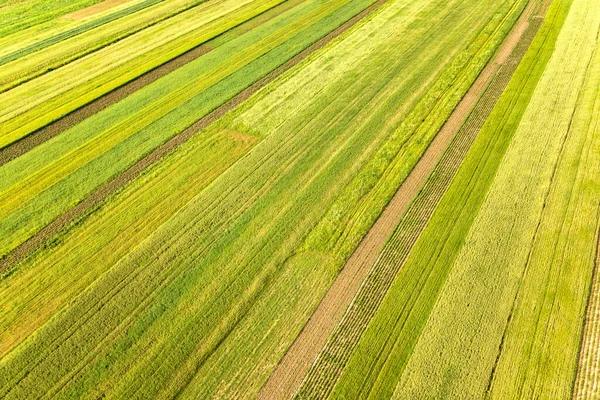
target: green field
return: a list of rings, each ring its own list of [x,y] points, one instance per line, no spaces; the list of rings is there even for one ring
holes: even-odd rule
[[[576,391],[593,397],[595,336],[594,301],[600,210],[600,42],[600,8],[594,0],[553,0],[529,0],[164,0],[90,1],[0,0],[0,150],[10,152],[30,139],[43,138],[11,160],[0,162],[0,359],[0,399],[57,398],[257,398],[342,269],[430,145],[485,67],[503,57],[498,51],[518,20],[527,17],[531,45],[524,46],[514,74],[498,67],[509,84],[495,93],[489,81],[490,113],[470,144],[452,141],[445,154],[461,146],[462,156],[451,158],[457,172],[446,172],[443,157],[404,215],[394,215],[396,227],[362,281],[371,282],[378,292],[359,291],[347,313],[368,306],[365,325],[351,331],[335,330],[331,340],[345,357],[327,359],[328,347],[322,348],[323,370],[318,361],[294,392],[298,398],[569,398]],[[160,76],[111,101],[110,93],[163,65]],[[108,105],[81,118],[74,112],[104,101]],[[409,246],[401,242],[411,229],[422,226]],[[115,184],[140,164],[141,172]],[[440,199],[426,202],[430,191]],[[43,139],[47,128],[59,130]]]
[[[599,225],[598,203],[600,186],[598,170],[598,82],[600,65],[597,50],[600,12],[587,1],[554,1],[545,23],[431,218],[347,364],[331,397],[354,398],[532,398],[570,398],[576,371],[583,318],[595,257]],[[394,263],[395,240],[392,236],[381,261]]]

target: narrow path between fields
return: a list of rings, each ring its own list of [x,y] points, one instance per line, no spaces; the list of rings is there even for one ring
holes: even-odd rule
[[[533,0],[526,7],[492,59],[488,63],[429,146],[417,164],[357,248],[335,280],[314,313],[281,361],[259,394],[259,399],[280,399],[289,398],[293,395],[325,344],[327,338],[355,296],[386,241],[396,227],[411,201],[416,196],[439,161],[450,143],[499,71],[501,66],[507,62],[529,26],[539,3]],[[501,92],[494,98],[494,104],[500,96]],[[545,4],[540,8],[547,9]]]
[[[89,196],[64,214],[58,217],[29,239],[14,249],[2,259],[0,259],[0,273],[7,271],[45,246],[67,228],[87,215],[102,204],[110,195],[114,194],[140,175],[140,173],[154,164],[191,138],[195,134],[208,126],[239,105],[262,88],[324,46],[353,26],[382,5],[388,0],[378,0],[310,46],[244,90],[239,93],[226,103],[220,106],[134,164],[128,169],[100,187]],[[0,151],[0,160],[3,155]]]

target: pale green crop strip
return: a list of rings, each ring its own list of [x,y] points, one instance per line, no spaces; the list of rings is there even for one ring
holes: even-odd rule
[[[555,49],[481,207],[407,364],[396,390],[396,398],[416,398],[425,393],[456,398],[484,398],[491,378],[490,398],[569,398],[575,369],[586,292],[594,260],[598,219],[597,200],[600,195],[599,166],[592,161],[598,154],[600,142],[595,125],[588,131],[598,85],[598,56],[595,60],[596,72],[588,69],[595,48],[600,19],[600,10],[594,10],[589,1],[575,0],[560,35]]]
[[[87,136],[94,133],[94,129],[103,128],[106,124],[105,120],[111,121],[115,116],[119,118],[132,110],[132,106],[138,103],[162,99],[155,96],[170,88],[173,82],[187,83],[186,77],[193,78],[203,69],[211,68],[215,61],[222,59],[223,55],[235,54],[239,49],[268,32],[290,26],[290,19],[297,18],[321,3],[312,2],[282,16],[270,24],[263,27],[234,43],[233,47],[226,47],[211,54],[208,58],[180,70],[164,81],[166,85],[154,85],[141,94],[116,106],[114,112],[106,112],[82,124],[80,128],[64,134],[43,146],[3,167],[1,181],[9,186],[39,169],[48,161],[45,157],[64,157],[64,162],[69,162],[69,149],[79,144],[81,140],[86,143]],[[38,199],[30,210],[21,213],[21,220],[28,221],[28,215],[33,215],[39,218],[39,214],[55,206],[56,202],[69,201],[67,194],[73,192],[72,188],[81,190],[81,181],[92,182],[97,179],[100,172],[94,164],[71,176],[62,185],[63,191],[56,191],[61,188],[56,186],[44,192],[45,197]],[[298,46],[302,47],[334,27],[342,20],[346,19],[366,5],[359,1],[342,8],[342,13],[324,23],[315,24],[308,33],[300,36],[273,54],[273,58],[270,63],[282,63],[281,58],[286,59],[298,51]],[[144,147],[140,148],[139,140],[147,147],[148,137],[155,137],[162,133],[159,125],[144,134],[138,140],[112,152],[101,171],[112,173],[110,168],[120,167],[112,161],[130,160],[137,152],[144,151]],[[220,92],[210,91],[200,97],[194,103],[190,103],[184,111],[191,108],[186,114],[176,113],[164,122],[172,127],[180,125],[181,129],[198,117],[199,109],[193,104],[202,104],[213,97]],[[257,67],[242,69],[234,80],[224,80],[224,86],[216,86],[219,91],[229,87],[234,90],[239,83],[249,85],[249,79],[256,79],[255,74],[261,73],[264,68],[272,68],[271,64],[263,62]],[[9,189],[7,193],[16,193]],[[241,76],[243,81],[238,82]]]
[[[98,2],[102,0],[55,0],[49,3],[45,0],[25,0],[6,5],[0,9],[0,37],[6,36],[18,31],[53,19],[59,16],[85,7]]]
[[[38,40],[29,45],[29,48],[36,48],[36,51],[30,51],[31,54],[23,54],[16,58],[12,62],[8,62],[0,68],[0,93],[55,69],[144,29],[176,15],[196,6],[205,1],[175,0],[156,4],[107,22],[92,30],[88,30],[73,37],[67,37],[56,43],[41,48],[38,42],[46,42],[52,37],[52,31],[48,32]],[[64,28],[53,34],[58,37],[64,34]],[[16,49],[13,53],[25,53],[25,49]],[[24,42],[17,39],[17,44]],[[0,59],[8,57],[0,55]],[[72,30],[81,28],[77,26]]]
[[[153,26],[114,44],[28,82],[0,95],[0,147],[3,147],[49,123],[145,72],[255,16],[281,2],[283,0],[271,0],[267,2],[224,0],[218,3],[204,3],[195,8]]]
[[[406,42],[407,35],[394,35],[400,24],[418,20],[403,13],[415,2],[397,0],[363,25],[366,29],[356,29],[283,76],[229,117],[194,138],[161,164],[147,180],[115,197],[107,206],[63,238],[63,243],[41,253],[3,281],[0,290],[3,307],[20,310],[1,324],[4,337],[18,337],[0,363],[0,391],[5,398],[42,395],[66,398],[103,395],[121,398],[173,397],[202,398],[241,398],[254,396],[318,302],[339,267],[334,253],[302,252],[303,241],[337,199],[402,122],[397,113],[408,113],[416,102],[414,91],[426,92],[433,73],[436,82],[445,68],[459,55],[485,23],[476,10],[464,14],[471,1],[437,4],[454,9],[450,17],[430,21]],[[277,91],[285,85],[299,93],[315,84],[322,88],[299,113],[284,122],[273,109],[273,119],[282,122],[276,130],[263,132],[263,140],[181,208],[158,216],[157,197],[143,193],[146,186],[154,193],[177,191],[178,184],[170,186],[168,177],[185,170],[192,177],[208,135],[219,135],[223,129],[236,130],[245,118],[237,118],[259,101],[283,94]],[[159,220],[174,212],[158,229],[144,228],[144,234],[121,225],[105,237],[93,233],[124,217],[134,197],[139,196],[147,202],[134,211],[138,216],[147,206],[151,212],[142,218],[126,217],[138,227],[156,214]],[[303,75],[314,61],[333,71],[347,54],[346,39],[365,48],[377,47],[366,59],[359,54],[349,70],[342,66],[341,73],[308,81]],[[32,323],[27,315],[38,315],[41,306],[45,310],[35,333],[23,341]],[[372,42],[370,24],[386,31],[385,40]],[[68,270],[76,287],[64,286],[61,272]],[[126,244],[115,238],[116,231],[125,231]],[[400,81],[403,73],[408,87],[388,84]],[[108,262],[101,257],[112,252],[120,254]],[[388,56],[393,49],[402,49],[397,58]],[[262,129],[258,123],[247,127],[252,131]],[[43,286],[31,291],[28,282]],[[495,10],[479,5],[490,16]]]
[[[299,6],[216,50],[83,123],[31,152],[0,168],[0,213],[5,217],[0,223],[0,230],[6,232],[0,240],[3,254],[21,243],[104,181],[122,170],[168,138],[178,133],[229,98],[353,15],[364,6],[364,2],[347,3],[343,0],[336,3],[309,2]]]
[[[486,124],[474,143],[451,186],[447,190],[422,235],[415,245],[409,257],[400,270],[396,279],[353,353],[334,392],[334,397],[357,397],[359,392],[376,396],[379,392],[370,392],[376,383],[380,390],[385,390],[391,395],[423,327],[434,304],[445,277],[471,225],[474,216],[484,198],[492,178],[508,144],[552,52],[555,39],[569,9],[569,3],[555,2],[552,7],[539,33]],[[396,242],[402,242],[402,232],[396,232],[381,255],[379,263],[390,264],[403,253],[402,249],[395,248]]]
[[[512,26],[524,5],[523,3],[506,4],[500,13],[498,11],[469,50],[455,61],[459,61],[449,68],[449,73],[454,69],[455,78],[461,64],[467,62],[468,68],[459,74],[451,89],[445,94],[446,98],[436,99],[440,89],[433,90],[417,108],[415,113],[406,120],[399,131],[405,134],[410,133],[416,125],[418,137],[426,137],[439,129],[439,121],[445,118],[465,91]],[[369,319],[363,319],[361,314],[358,321],[353,317],[337,326],[325,347],[309,371],[298,393],[298,398],[328,397],[339,373],[346,363],[351,352],[360,337],[360,327],[367,323]],[[374,185],[374,189],[368,194],[358,213],[353,214],[353,224],[349,224],[349,228],[355,228],[355,221],[364,218],[364,224],[368,226],[369,218],[375,218],[383,205],[377,203],[378,197],[381,201],[395,192],[394,180],[405,175],[407,166],[394,160],[396,142],[390,141],[380,156],[389,166],[387,170],[377,171],[378,164],[365,170],[365,174],[377,174],[384,177]],[[382,393],[380,388],[369,393],[370,383],[364,381],[369,377],[369,367],[361,372],[361,377],[346,381],[336,389],[332,397],[361,398],[370,395],[374,398],[390,396],[393,388],[387,388],[388,394]],[[375,287],[359,293],[350,309],[350,314],[361,313],[365,305],[374,311],[372,298],[385,295],[376,282],[391,281],[384,273],[369,276],[367,287],[372,283]],[[402,236],[405,230],[410,237],[412,226],[418,226],[421,219],[417,216],[418,221],[400,226]],[[405,158],[407,153],[414,150],[409,147],[407,152],[403,147],[398,153],[397,160]],[[345,233],[342,243],[349,247],[352,236]],[[446,86],[453,75],[449,75],[439,83]],[[319,245],[318,237],[312,237],[314,244]],[[355,185],[350,195],[359,192]],[[428,117],[420,116],[421,112],[430,113]],[[433,100],[435,106],[432,110],[428,110]],[[339,244],[334,242],[335,246],[344,249]],[[339,240],[336,235],[332,235],[333,239]],[[386,273],[393,279],[390,271]],[[365,311],[366,318],[370,311]],[[327,242],[323,240],[321,246]]]
[[[348,396],[349,389],[360,390],[364,385],[365,368],[379,370],[377,357],[397,369],[396,373],[379,378],[381,384],[394,388],[401,375],[403,380],[396,393],[400,397],[418,398],[425,393],[442,396],[477,398],[485,395],[488,375],[472,384],[470,380],[483,370],[477,367],[479,349],[486,347],[481,343],[470,344],[471,337],[465,332],[459,331],[458,321],[473,308],[488,307],[495,310],[497,302],[493,300],[456,301],[442,312],[437,292],[443,285],[447,268],[453,265],[462,266],[454,261],[471,225],[472,218],[477,212],[495,172],[494,163],[498,163],[517,126],[533,92],[541,75],[554,48],[554,40],[569,9],[569,3],[555,2],[544,26],[470,153],[454,182],[446,194],[410,257],[401,270],[395,283],[367,331],[342,378]],[[542,379],[535,369],[531,370],[532,378],[538,377],[538,387],[531,385],[540,395],[552,398],[553,382],[560,382],[562,393],[569,392],[574,365],[556,361],[545,365],[561,366],[551,378]],[[581,268],[574,281],[579,305],[570,311],[563,311],[574,315],[565,318],[582,318],[582,289],[581,282],[585,282],[586,268]],[[477,291],[479,280],[499,278],[490,271],[480,279],[456,278],[455,283],[460,281],[464,290],[455,292],[465,297]],[[429,311],[435,303],[438,318],[443,314],[449,319],[444,326],[438,325],[434,328],[424,324],[432,323]],[[594,244],[585,242],[585,236],[594,236],[596,220],[591,218],[580,243],[585,248]],[[418,343],[414,351],[427,356],[417,358],[422,364],[402,373],[407,362],[411,366],[414,343]],[[578,338],[578,333],[567,321],[563,327],[570,326],[570,345],[565,348],[566,353],[573,357],[573,337]],[[424,325],[429,339],[435,337],[438,342],[426,347],[426,340],[419,336]],[[488,329],[487,321],[483,317],[472,325],[473,329]],[[513,360],[506,363],[506,371],[513,371],[516,365],[526,365]],[[456,342],[463,345],[453,353],[450,340],[455,337]],[[495,249],[497,241],[487,244],[489,250]],[[499,142],[493,135],[505,131]],[[597,192],[592,191],[587,201],[588,207],[590,200]],[[442,293],[452,289],[447,282]],[[387,262],[393,262],[393,251],[389,245],[391,259]],[[564,331],[554,339],[563,340]],[[581,252],[586,258],[590,249]],[[563,289],[562,293],[569,297],[569,292]],[[458,305],[460,312],[451,311]],[[500,398],[513,397],[505,393]],[[481,263],[480,269],[490,264]],[[470,357],[468,362],[460,357]],[[444,333],[452,332],[456,328],[452,336]],[[530,392],[525,398],[534,396]],[[480,339],[489,340],[489,336]]]
[[[156,4],[164,0],[146,0],[130,7],[100,18],[94,20],[52,36],[26,47],[8,54],[0,56],[0,66],[55,44],[103,25]]]

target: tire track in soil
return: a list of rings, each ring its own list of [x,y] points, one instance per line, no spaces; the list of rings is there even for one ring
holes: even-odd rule
[[[296,5],[299,1],[287,0],[285,2],[278,4],[246,21],[242,22],[212,39],[170,60],[90,102],[11,144],[0,149],[0,167],[30,151],[36,147],[66,131],[86,119],[98,113],[174,71],[199,58],[213,50],[211,44],[214,40],[239,29],[244,34],[244,27],[249,24],[253,26],[252,22],[277,9],[282,9],[272,17],[260,22],[257,26],[259,26]]]
[[[486,66],[443,126],[376,222],[363,239],[335,280],[310,319],[278,365],[259,395],[259,399],[277,399],[290,398],[297,390],[310,387],[317,390],[309,394],[315,398],[326,398],[335,382],[325,382],[333,376],[339,376],[341,368],[332,367],[332,363],[346,362],[349,357],[348,345],[355,346],[373,313],[361,311],[360,323],[353,323],[352,305],[359,302],[363,308],[366,302],[360,298],[362,294],[369,301],[375,300],[371,312],[376,309],[397,271],[381,271],[377,273],[372,269],[381,249],[398,224],[403,219],[408,221],[410,234],[404,235],[402,239],[409,242],[409,248],[415,242],[461,162],[530,45],[543,20],[534,16],[538,3],[533,1],[528,4],[492,59]],[[443,171],[438,174],[438,182],[431,182],[432,192],[427,190],[427,178],[435,171]],[[551,1],[546,1],[540,8],[540,14],[544,14]],[[333,346],[338,347],[340,351],[332,352],[328,350]],[[379,282],[379,288],[373,288],[369,283]],[[387,275],[389,279],[382,279],[379,275]],[[382,294],[376,297],[373,290]],[[348,333],[355,338],[349,340]]]
[[[144,171],[172,152],[201,130],[205,128],[245,101],[284,72],[288,71],[316,51],[320,49],[349,29],[386,2],[388,0],[378,0],[314,43],[283,64],[278,67],[196,122],[177,135],[170,139],[134,164],[122,173],[98,188],[90,195],[65,213],[55,219],[26,241],[15,248],[0,260],[0,274],[5,274],[21,262],[49,244],[62,232],[98,208],[107,198],[121,189],[136,178]],[[202,46],[195,50],[201,52],[208,49],[201,49]],[[4,154],[0,150],[0,161]],[[54,137],[57,133],[47,138]],[[111,104],[107,104],[102,108],[106,107]]]

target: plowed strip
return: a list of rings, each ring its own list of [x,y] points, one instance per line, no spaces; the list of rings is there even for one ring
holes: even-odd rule
[[[367,234],[335,280],[312,316],[263,388],[259,398],[264,399],[289,398],[295,391],[302,380],[322,349],[329,334],[334,328],[368,276],[369,272],[385,242],[399,222],[410,204],[433,171],[456,135],[469,136],[471,142],[487,118],[539,28],[541,21],[529,24],[538,3],[532,0],[526,8],[502,44],[494,57],[486,66],[427,149],[421,158],[374,225]],[[471,145],[465,145],[457,138],[455,142],[460,158],[446,157],[455,170]],[[444,173],[448,184],[453,174]],[[430,199],[423,198],[425,203],[430,204]],[[414,209],[415,213],[421,213],[421,209]],[[433,211],[434,206],[430,205],[429,212]],[[501,66],[504,73],[498,74]],[[367,324],[359,324],[364,329]],[[419,217],[424,221],[428,219]]]
[[[8,270],[43,247],[65,229],[101,205],[105,199],[125,186],[137,177],[142,172],[191,138],[194,134],[210,125],[283,73],[287,71],[349,29],[384,3],[387,0],[379,0],[371,5],[307,48],[235,96],[230,100],[205,116],[176,136],[172,138],[156,149],[118,176],[99,188],[87,198],[64,214],[57,218],[36,234],[10,252],[7,256],[0,260],[0,272]]]

